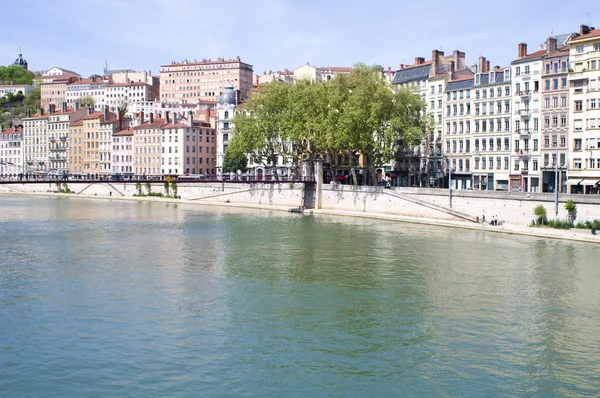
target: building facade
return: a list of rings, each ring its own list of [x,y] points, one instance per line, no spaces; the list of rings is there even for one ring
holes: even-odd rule
[[[546,49],[527,54],[527,44],[521,42],[518,46],[518,58],[511,63],[514,117],[513,122],[513,146],[510,182],[510,191],[540,192],[541,188],[540,178],[541,174],[540,166],[541,162],[541,131],[540,127],[541,109],[541,72]]]
[[[133,175],[134,169],[134,151],[133,146],[134,132],[133,128],[129,128],[114,133],[112,139],[112,160],[111,164],[112,168],[112,173],[118,173],[129,176]]]
[[[60,110],[57,110],[53,103],[49,105],[48,121],[48,173],[60,176],[69,172],[70,168],[69,161],[69,147],[70,141],[69,136],[71,123],[80,120],[88,114],[88,109],[76,107],[74,108],[67,108],[66,102],[62,102]]]
[[[568,143],[569,148],[568,171],[568,192],[584,194],[597,193],[600,181],[600,30],[582,24],[579,34],[572,38],[569,44],[569,58],[570,66],[568,78],[570,103],[569,114],[569,121],[571,136]]]
[[[44,73],[44,75],[39,78],[40,86],[40,106],[45,109],[51,104],[59,108],[63,102],[66,102],[66,93],[67,85],[82,77],[75,72],[66,69],[54,67]]]
[[[161,127],[166,124],[170,124],[171,122],[169,113],[167,111],[164,119],[154,117],[151,113],[147,121],[144,117],[143,111],[139,117],[139,124],[132,128],[134,129],[133,143],[134,155],[133,160],[134,174],[141,176],[156,176],[161,175],[162,171],[161,162],[161,143],[162,135]]]
[[[10,93],[14,95],[18,94],[19,92],[24,95],[28,95],[29,91],[34,87],[30,85],[0,85],[0,97],[3,97]]]
[[[542,161],[541,166],[541,192],[554,192],[556,182],[559,192],[567,192],[567,162],[568,150],[567,141],[569,134],[569,97],[568,76],[569,54],[568,46],[558,47],[557,37],[548,37],[545,46],[546,54],[544,58],[542,70],[542,92],[541,137],[542,141],[541,152]]]
[[[94,106],[95,110],[103,110],[105,105],[107,105],[106,100],[106,89],[110,82],[108,79],[105,79],[98,76],[92,76],[94,77],[74,81],[66,86],[66,102],[71,106],[85,98],[92,98],[94,101]]]
[[[18,127],[5,129],[1,124],[0,127],[0,176],[4,178],[8,177],[15,178],[22,173],[23,167],[23,129]]]
[[[246,99],[252,87],[253,81],[253,72],[252,65],[243,62],[238,58],[227,60],[220,58],[215,61],[209,60],[196,61],[192,62],[187,61],[161,66],[160,75],[160,99],[165,102],[186,104],[207,101],[216,102],[227,84],[240,91],[241,100]]]
[[[48,116],[42,107],[38,116],[23,118],[23,172],[36,175],[45,175],[48,171],[48,137],[47,133],[48,123]]]

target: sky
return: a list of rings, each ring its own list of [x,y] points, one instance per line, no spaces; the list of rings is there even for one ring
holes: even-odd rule
[[[333,0],[313,1],[256,0],[252,1],[224,0],[217,1],[193,0],[20,0],[3,3],[4,33],[0,39],[0,64],[8,65],[15,61],[20,46],[31,70],[44,70],[57,66],[78,72],[83,76],[102,73],[105,63],[112,69],[150,70],[157,76],[161,66],[175,61],[241,57],[242,61],[253,65],[255,74],[288,68],[292,70],[308,62],[314,66],[350,66],[359,62],[398,69],[400,64],[413,64],[415,56],[431,59],[432,50],[437,49],[449,54],[455,49],[466,52],[468,66],[475,64],[479,55],[483,55],[494,65],[506,66],[516,58],[518,42],[528,43],[529,52],[533,52],[550,35],[577,31],[582,23],[600,27],[600,12],[596,0],[580,0],[572,5],[554,0],[510,0],[487,2],[467,0],[461,1],[343,1]]]

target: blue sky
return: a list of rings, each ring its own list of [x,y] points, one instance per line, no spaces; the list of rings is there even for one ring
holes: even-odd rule
[[[482,54],[494,65],[505,66],[516,57],[518,42],[527,42],[531,53],[553,30],[555,34],[578,31],[580,23],[589,23],[600,28],[600,12],[592,13],[598,2],[590,0],[578,1],[571,6],[559,1],[443,1],[423,0],[411,2],[399,1],[304,1],[262,0],[248,1],[226,0],[219,1],[189,0],[23,0],[6,2],[3,6],[4,32],[0,41],[0,65],[14,62],[20,45],[31,69],[38,70],[58,66],[76,71],[85,76],[101,72],[105,62],[113,69],[128,68],[151,71],[158,75],[160,66],[174,61],[237,56],[254,66],[255,75],[270,70],[293,69],[307,62],[316,66],[350,66],[358,61],[397,69],[400,63],[411,64],[418,55],[430,59],[432,50],[438,48],[450,54],[455,48],[466,52],[468,65],[476,63],[477,57]]]

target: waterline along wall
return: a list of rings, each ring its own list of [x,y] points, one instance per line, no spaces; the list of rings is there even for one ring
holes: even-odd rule
[[[540,203],[546,208],[549,218],[556,218],[553,194],[510,192],[476,191],[452,191],[452,207],[449,206],[448,189],[368,187],[332,184],[323,184],[319,179],[315,182],[271,182],[259,183],[225,182],[177,183],[177,195],[183,200],[195,203],[243,205],[250,206],[271,206],[292,209],[303,208],[405,216],[460,221],[473,221],[484,216],[489,220],[493,216],[509,224],[528,225],[534,219],[533,210]],[[132,197],[139,192],[134,182],[79,182],[67,181],[67,188],[74,193],[65,195],[106,197]],[[577,206],[576,221],[600,219],[600,196],[568,195],[559,196],[558,218],[565,220],[568,216],[563,203],[569,198],[573,199]],[[0,194],[45,194],[58,190],[56,183],[42,182],[0,182]],[[165,194],[163,182],[150,183],[152,192]],[[147,193],[146,183],[141,183],[142,193]]]

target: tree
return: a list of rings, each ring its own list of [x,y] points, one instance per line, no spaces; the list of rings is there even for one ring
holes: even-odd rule
[[[260,86],[255,90],[247,101],[244,111],[237,113],[232,122],[235,126],[235,131],[227,149],[239,153],[243,153],[251,156],[253,161],[267,168],[273,168],[273,174],[276,180],[279,179],[277,168],[278,155],[282,152],[285,139],[286,127],[284,113],[289,111],[288,101],[289,87],[280,82],[276,81],[267,85]]]
[[[228,148],[225,154],[223,164],[223,173],[237,172],[239,170],[246,173],[247,167],[247,157],[244,153],[240,152],[235,152],[229,148]]]
[[[78,99],[77,100],[78,103],[85,106],[94,106],[95,104],[95,99],[90,96],[86,96]]]
[[[40,105],[41,97],[41,92],[39,87],[33,87],[29,92],[25,98],[23,102],[23,105],[26,110],[34,110],[39,109]]]
[[[34,76],[34,74],[20,66],[16,65],[11,65],[7,66],[0,66],[0,82],[3,84],[15,84],[32,85]]]
[[[546,224],[546,218],[547,214],[546,210],[544,206],[540,204],[534,208],[534,214],[537,218],[537,224],[540,225]]]

